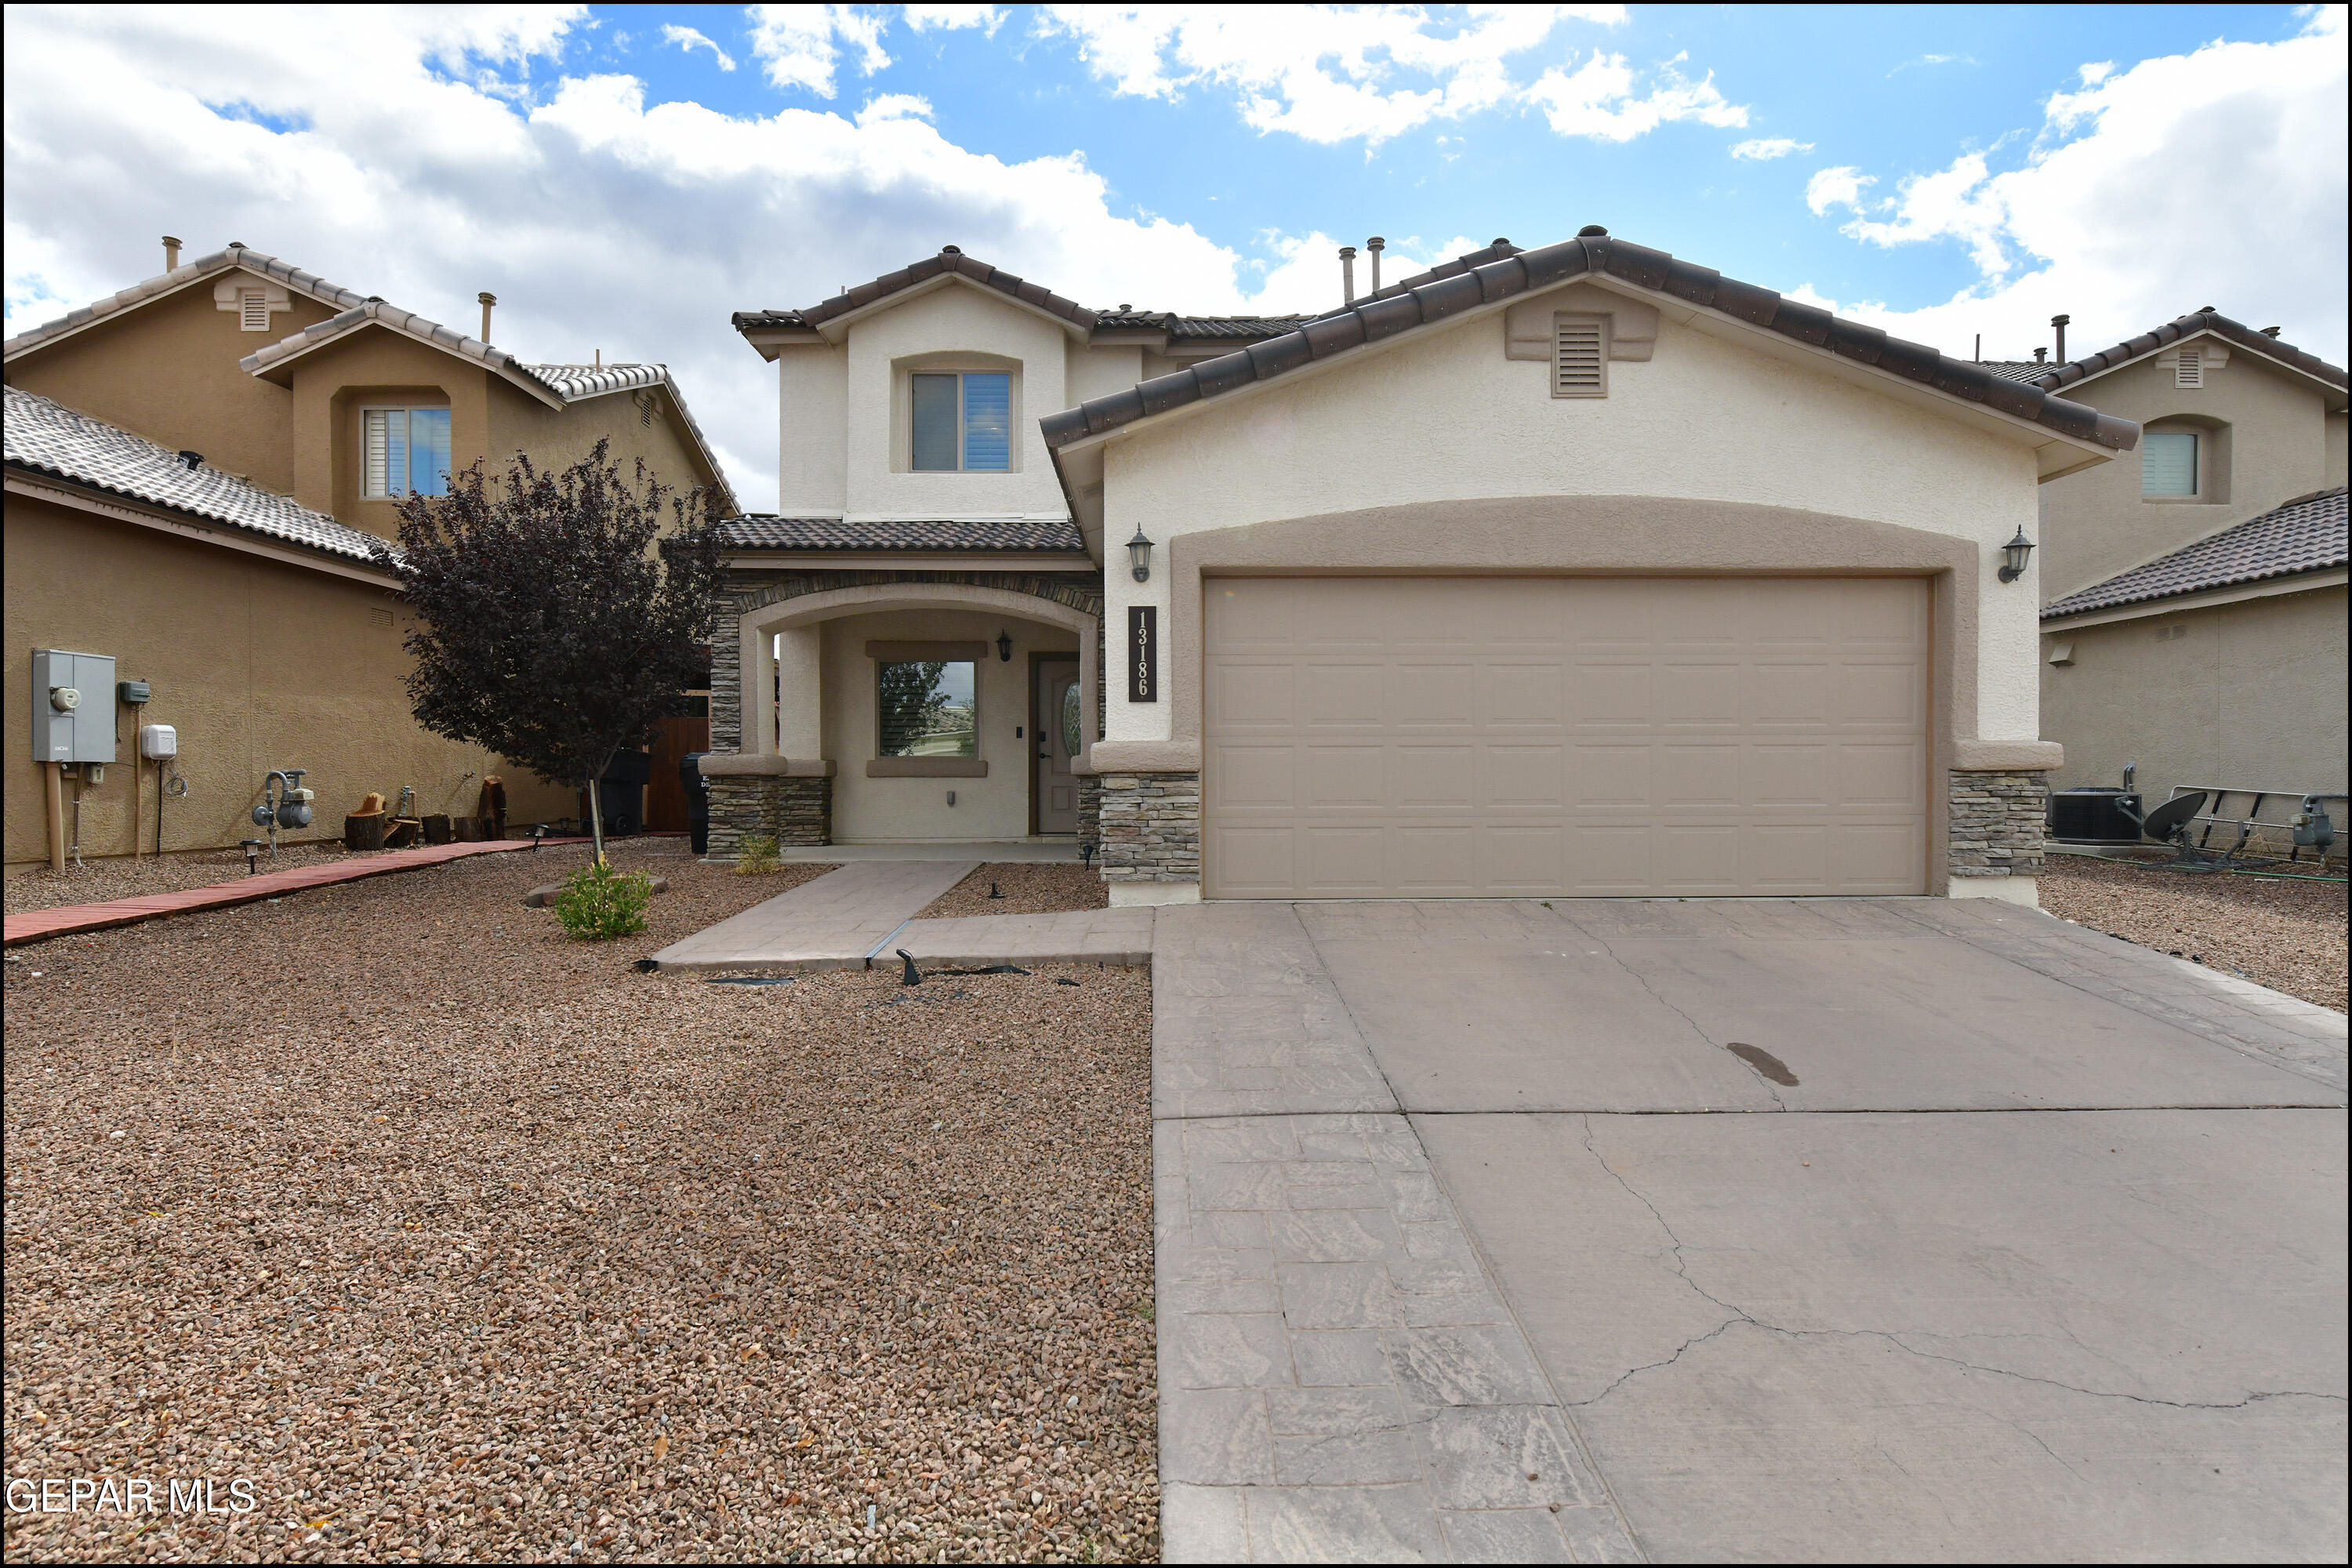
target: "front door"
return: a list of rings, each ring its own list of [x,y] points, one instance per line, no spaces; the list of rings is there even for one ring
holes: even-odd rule
[[[1077,829],[1077,779],[1072,769],[1082,732],[1076,659],[1039,659],[1033,665],[1033,799],[1037,834],[1075,834]]]

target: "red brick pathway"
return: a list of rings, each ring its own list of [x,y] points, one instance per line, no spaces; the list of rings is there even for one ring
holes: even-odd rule
[[[415,869],[475,855],[530,849],[532,840],[505,840],[425,847],[236,879],[222,884],[90,904],[68,906],[6,915],[5,946],[83,931],[124,925],[163,916],[236,905],[328,885]],[[585,838],[547,838],[548,845],[583,843]]]

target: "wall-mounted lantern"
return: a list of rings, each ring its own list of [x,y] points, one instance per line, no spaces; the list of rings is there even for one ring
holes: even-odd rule
[[[2001,548],[2005,563],[1998,574],[1999,580],[2005,583],[2015,581],[2024,574],[2031,553],[2036,546],[2025,537],[2021,524],[2013,539]]]
[[[1139,583],[1149,580],[1150,574],[1150,554],[1155,543],[1146,536],[1139,525],[1136,534],[1128,543],[1134,580]]]
[[[995,640],[1001,661],[1009,662],[1012,656],[1013,641],[1008,632],[1000,631],[1000,635]]]

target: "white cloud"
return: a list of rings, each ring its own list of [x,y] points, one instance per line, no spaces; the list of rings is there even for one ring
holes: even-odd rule
[[[1335,309],[1343,302],[1343,277],[1337,253],[1342,242],[1358,245],[1354,280],[1360,296],[1370,291],[1370,262],[1360,241],[1343,242],[1318,230],[1302,236],[1274,234],[1265,237],[1270,259],[1249,268],[1259,275],[1249,301],[1249,309],[1273,314],[1305,313]],[[1433,247],[1412,237],[1389,241],[1382,257],[1381,282],[1384,287],[1425,270],[1437,262],[1480,248],[1486,242],[1458,237]],[[1151,301],[1135,300],[1141,308],[1161,308],[1181,303],[1181,297],[1169,297]]]
[[[778,88],[802,88],[828,100],[835,95],[835,73],[845,51],[854,51],[862,72],[868,76],[889,66],[890,58],[879,43],[887,17],[849,5],[760,5],[751,7],[753,55],[764,62],[766,78]]]
[[[736,61],[717,43],[695,28],[665,23],[660,30],[665,42],[676,45],[688,53],[698,47],[709,49],[722,71],[731,72],[736,69]]]
[[[1916,67],[1933,67],[1956,63],[1973,66],[1980,63],[1972,57],[1955,53],[1927,53],[1901,62],[1885,73],[1890,78],[1905,69]]]
[[[1797,153],[1811,153],[1814,148],[1814,142],[1800,142],[1789,138],[1759,138],[1741,142],[1733,145],[1728,151],[1733,158],[1759,161],[1773,160]]]
[[[1867,186],[1875,183],[1875,176],[1863,174],[1855,166],[1838,166],[1819,170],[1809,179],[1805,192],[1806,204],[1815,215],[1823,215],[1832,206],[1857,207]]]
[[[949,30],[980,27],[992,39],[1006,17],[1003,7],[993,5],[940,4],[936,5],[908,5],[902,7],[902,15],[911,29],[919,33],[933,29]]]
[[[1622,142],[1648,132],[1663,122],[1694,120],[1714,127],[1745,127],[1749,110],[1727,102],[1714,85],[1711,74],[1696,84],[1684,79],[1675,68],[1684,56],[1664,66],[1646,94],[1636,96],[1633,74],[1622,56],[1596,53],[1572,74],[1555,68],[1547,71],[1528,89],[1527,98],[1543,107],[1551,128],[1559,134]]]
[[[1371,146],[1422,124],[1526,100],[1530,89],[1514,84],[1506,61],[1541,44],[1563,18],[1615,26],[1625,17],[1621,5],[1528,5],[1476,7],[1459,24],[1437,21],[1418,7],[1302,5],[1108,7],[1057,5],[1039,15],[1040,34],[1072,37],[1092,74],[1123,96],[1173,97],[1194,86],[1232,91],[1245,122],[1260,132],[1284,132],[1322,144],[1360,140]]]
[[[1965,153],[1942,171],[1901,181],[1896,195],[1864,211],[1861,177],[1852,169],[1817,174],[1808,199],[1816,214],[1840,204],[1855,211],[1844,230],[1876,247],[1955,241],[1966,246],[1979,279],[1940,304],[1902,311],[1880,303],[1847,304],[1848,310],[1951,352],[1966,352],[1981,331],[1990,357],[2021,357],[2046,338],[2049,315],[2071,313],[2070,347],[2104,347],[2208,303],[2252,325],[2282,324],[2285,338],[2339,364],[2345,362],[2347,205],[2347,49],[2343,7],[2316,11],[2303,35],[2275,43],[2214,42],[2188,54],[2144,60],[2127,69],[2084,69],[2083,89],[2053,94],[2037,138],[2021,166],[1995,173],[1986,153]],[[1833,174],[1846,177],[1844,189],[1823,186]]]
[[[225,29],[201,10],[11,9],[5,16],[6,331],[19,331],[160,270],[159,233],[180,234],[197,256],[239,238],[341,283],[463,329],[476,318],[478,289],[499,294],[498,342],[532,361],[667,360],[748,507],[774,504],[774,375],[729,327],[730,310],[806,305],[950,244],[1081,300],[1213,312],[1325,307],[1338,300],[1338,266],[1324,237],[1249,247],[1272,258],[1265,268],[1182,223],[1114,210],[1106,181],[1077,154],[1009,162],[950,142],[917,95],[882,93],[857,113],[791,106],[761,117],[729,116],[687,101],[648,106],[640,82],[621,74],[550,79],[549,63],[579,42],[577,18],[534,8],[461,13],[386,8],[352,12],[333,38],[299,29]],[[1391,276],[1423,264],[1419,250],[1400,241]]]

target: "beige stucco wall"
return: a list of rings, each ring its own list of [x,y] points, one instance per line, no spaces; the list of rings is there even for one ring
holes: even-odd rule
[[[1065,629],[999,616],[942,608],[841,616],[820,625],[824,755],[835,763],[832,820],[835,840],[1012,840],[1029,834],[1030,655],[1036,651],[1077,653],[1077,639]],[[868,778],[865,764],[877,754],[877,714],[876,665],[865,653],[867,640],[967,640],[992,644],[1001,631],[1012,634],[1014,645],[1011,660],[1000,660],[992,646],[974,671],[980,753],[989,764],[988,776],[954,778]],[[783,704],[788,713],[809,705],[810,692],[786,685]]]
[[[450,409],[452,469],[461,469],[489,451],[488,372],[481,366],[373,324],[305,355],[291,365],[296,500],[383,538],[397,537],[397,501],[362,499],[362,410],[370,405],[446,406]]]
[[[2042,496],[2042,594],[2045,603],[2064,596],[2327,485],[2342,483],[2341,417],[2331,438],[2326,398],[2316,388],[2246,350],[2231,348],[2226,364],[2207,370],[2203,387],[2179,388],[2170,362],[2155,354],[2064,390],[2067,398],[2144,425],[2179,417],[2226,426],[2227,464],[2226,495],[2191,500],[2143,498],[2138,454],[2048,483]],[[2208,357],[2218,340],[2206,337]],[[2208,456],[2221,442],[2206,442]]]
[[[679,492],[713,482],[715,477],[695,448],[667,388],[647,389],[653,400],[653,416],[648,422],[631,392],[620,392],[572,403],[558,411],[497,377],[488,381],[489,472],[495,479],[515,451],[526,451],[541,472],[557,470],[586,458],[599,438],[610,439],[609,455],[627,475],[641,459],[657,479]]]
[[[394,799],[402,784],[415,785],[422,812],[470,811],[483,773],[499,773],[508,781],[510,819],[524,821],[574,814],[573,796],[474,749],[427,734],[410,719],[401,641],[408,624],[388,592],[364,584],[12,494],[5,504],[6,752],[5,859],[11,867],[47,860],[43,778],[30,756],[30,649],[51,647],[115,657],[119,677],[152,684],[145,721],[175,725],[188,795],[163,806],[166,850],[226,847],[258,834],[247,816],[271,767],[307,767],[306,785],[318,790],[317,823],[294,839],[338,837],[343,816],[372,790]],[[118,763],[84,796],[81,839],[85,858],[131,853],[136,742],[132,711],[119,708]],[[156,784],[151,769],[144,779],[142,844],[152,847]],[[394,611],[390,625],[371,612]]]
[[[285,388],[257,379],[239,368],[239,359],[331,315],[325,306],[289,293],[289,309],[272,312],[268,332],[243,332],[236,311],[218,309],[214,291],[225,275],[209,278],[43,347],[7,365],[6,383],[146,437],[173,449],[200,451],[209,465],[282,494],[294,492],[296,467],[290,395]]]
[[[784,516],[827,516],[844,513],[847,506],[846,426],[848,351],[845,344],[786,344],[778,353],[779,459],[778,513]]]
[[[2031,740],[2039,733],[2034,667],[2037,595],[2032,572],[2014,585],[1998,583],[1999,545],[2036,516],[2036,432],[1998,433],[1811,367],[1664,321],[1649,362],[1612,361],[1607,398],[1552,399],[1545,363],[1505,358],[1503,319],[1496,313],[1282,382],[1112,442],[1105,457],[1105,538],[1123,541],[1139,527],[1164,547],[1149,584],[1118,571],[1106,573],[1108,625],[1123,629],[1129,605],[1159,605],[1168,682],[1185,679],[1186,651],[1172,648],[1167,542],[1184,533],[1285,519],[1504,497],[1661,497],[1771,506],[1899,527],[1951,539],[1974,561],[1976,617],[1955,658],[1968,662],[1973,709],[1960,740]],[[1129,704],[1123,679],[1110,681],[1107,737],[1111,743],[1168,740],[1174,704]],[[1851,569],[1838,541],[1824,534],[1818,562],[1787,559],[1776,568]],[[1607,566],[1580,543],[1564,546],[1551,567]],[[1723,554],[1713,541],[1694,541],[1690,559]],[[1534,542],[1512,553],[1523,561],[1543,550]]]
[[[2137,785],[2150,805],[2166,799],[2174,784],[2323,792],[2347,788],[2347,590],[2340,586],[2055,632],[2043,638],[2044,658],[2056,643],[2071,645],[2072,665],[2044,668],[2042,688],[2043,733],[2064,746],[2065,764],[2052,780],[2055,787],[2119,784],[2125,764],[2138,763]]]

